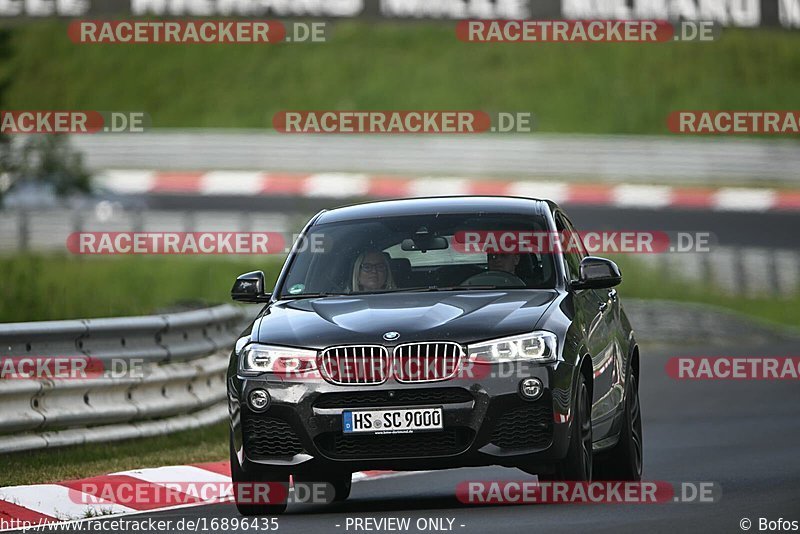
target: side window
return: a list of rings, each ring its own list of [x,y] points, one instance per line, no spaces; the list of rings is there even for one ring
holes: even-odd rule
[[[555,215],[556,228],[560,236],[568,236],[568,241],[564,243],[564,259],[568,276],[570,280],[578,280],[580,272],[580,263],[585,254],[583,245],[577,233],[569,222],[560,212]]]

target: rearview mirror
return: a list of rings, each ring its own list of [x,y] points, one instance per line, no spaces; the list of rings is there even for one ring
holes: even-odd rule
[[[404,239],[401,243],[401,249],[404,251],[420,251],[424,253],[429,250],[443,250],[448,248],[449,246],[447,239],[439,236],[419,236],[413,239]]]
[[[580,262],[580,276],[579,280],[571,282],[572,289],[601,289],[610,288],[620,284],[622,280],[622,276],[618,266],[613,261],[599,257],[587,256]]]
[[[253,271],[239,276],[236,280],[231,290],[231,298],[235,301],[253,303],[265,302],[269,301],[271,295],[264,292],[265,282],[264,272],[260,271]]]

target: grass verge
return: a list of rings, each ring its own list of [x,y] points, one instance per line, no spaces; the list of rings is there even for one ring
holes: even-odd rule
[[[276,257],[247,257],[243,259],[173,256],[129,256],[93,258],[64,255],[21,255],[0,258],[0,322],[34,321],[152,314],[158,309],[182,304],[195,305],[230,303],[229,291],[237,275],[253,270],[264,270],[268,283],[275,280],[283,259]]]
[[[128,441],[7,454],[0,456],[0,471],[3,475],[0,486],[35,484],[78,479],[132,469],[225,460],[229,459],[228,442],[228,423],[224,422],[212,426],[163,436]]]
[[[44,21],[13,27],[10,40],[11,57],[0,65],[0,79],[9,81],[4,103],[8,109],[77,109],[144,111],[150,114],[154,127],[269,127],[275,111],[291,109],[472,109],[534,112],[538,130],[550,132],[621,133],[667,133],[665,120],[670,111],[684,109],[796,109],[800,101],[800,32],[753,29],[725,29],[719,41],[708,43],[520,43],[482,44],[460,42],[455,36],[455,23],[333,21],[329,43],[266,46],[225,44],[180,45],[77,45],[68,40],[65,22]]]

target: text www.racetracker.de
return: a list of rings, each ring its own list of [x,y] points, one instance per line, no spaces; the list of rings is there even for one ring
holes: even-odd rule
[[[274,517],[232,518],[214,518],[201,517],[197,518],[184,518],[177,520],[159,520],[152,518],[95,518],[88,520],[61,522],[55,523],[44,520],[36,522],[0,519],[0,530],[13,529],[23,532],[113,532],[124,531],[147,532],[188,532],[235,531],[246,530],[256,532],[278,531],[279,527],[278,519]]]

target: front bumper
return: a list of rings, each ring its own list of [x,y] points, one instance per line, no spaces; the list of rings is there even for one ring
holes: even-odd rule
[[[563,361],[544,365],[522,363],[489,367],[481,378],[461,378],[429,383],[403,384],[391,380],[378,386],[334,385],[322,380],[286,380],[267,375],[256,377],[229,376],[228,396],[233,442],[243,469],[263,466],[294,473],[326,468],[352,472],[366,469],[424,470],[491,465],[498,465],[546,471],[567,453],[573,398],[572,390],[575,368]],[[442,406],[444,431],[407,434],[373,435],[343,435],[341,414],[344,409],[384,408],[390,406]],[[271,394],[271,404],[264,413],[254,413],[244,401],[253,388],[264,388]],[[524,400],[519,393],[519,382],[526,377],[538,377],[544,385],[544,392],[537,401]]]

